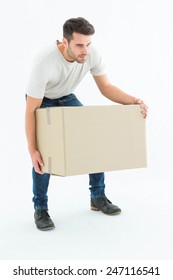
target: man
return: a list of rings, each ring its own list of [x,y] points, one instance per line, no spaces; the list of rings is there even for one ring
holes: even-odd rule
[[[41,168],[44,164],[37,148],[35,133],[35,112],[38,107],[59,106],[83,106],[73,93],[75,89],[85,75],[90,71],[101,93],[106,97],[114,102],[125,104],[141,104],[143,117],[147,117],[147,106],[139,99],[125,93],[111,84],[108,79],[105,72],[105,68],[101,57],[93,46],[91,46],[92,36],[95,32],[94,27],[84,18],[79,17],[77,18],[72,18],[66,21],[63,26],[63,37],[62,42],[57,41],[54,45],[40,54],[37,58],[33,67],[27,89],[26,114],[26,131],[28,146],[32,161],[33,167],[33,199],[35,211],[34,216],[36,225],[38,229],[43,230],[53,229],[55,226],[48,213],[48,196],[47,196],[50,174],[43,174]],[[104,173],[89,174],[89,180],[91,196],[91,209],[97,211],[101,210],[104,214],[113,215],[120,213],[121,209],[117,206],[111,203],[106,197],[105,192]]]

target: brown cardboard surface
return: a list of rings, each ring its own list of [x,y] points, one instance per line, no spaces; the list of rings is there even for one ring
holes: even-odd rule
[[[145,120],[142,116],[140,106],[138,105],[115,105],[111,106],[95,106],[73,107],[53,107],[37,109],[36,114],[36,127],[37,145],[43,159],[44,163],[43,171],[49,173],[62,176],[74,175],[92,173],[125,169],[138,168],[147,166],[146,152],[146,135]]]

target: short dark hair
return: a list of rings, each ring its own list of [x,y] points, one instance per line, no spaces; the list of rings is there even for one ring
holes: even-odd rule
[[[79,33],[85,35],[93,35],[95,32],[95,30],[92,24],[90,24],[87,20],[82,17],[78,17],[76,18],[71,18],[66,21],[63,26],[63,35],[68,41],[68,42],[72,39],[73,35],[74,32]]]

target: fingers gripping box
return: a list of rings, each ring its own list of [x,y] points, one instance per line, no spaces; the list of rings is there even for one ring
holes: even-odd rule
[[[95,106],[73,107],[53,107],[41,108],[36,110],[36,133],[37,147],[41,154],[44,163],[43,172],[61,176],[66,176],[109,171],[145,167],[147,166],[146,149],[146,122],[141,113],[140,105],[114,105],[112,106]]]

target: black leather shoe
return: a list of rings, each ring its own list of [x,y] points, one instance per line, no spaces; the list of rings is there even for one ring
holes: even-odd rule
[[[34,216],[35,222],[36,225],[39,230],[44,230],[42,231],[50,230],[55,228],[55,226],[49,215],[47,210],[35,210]]]
[[[106,196],[102,196],[104,197],[96,198],[91,198],[91,210],[97,211],[101,210],[104,214],[111,215],[119,214],[121,211],[121,209],[117,206],[113,204],[112,203],[112,202],[108,200]]]

